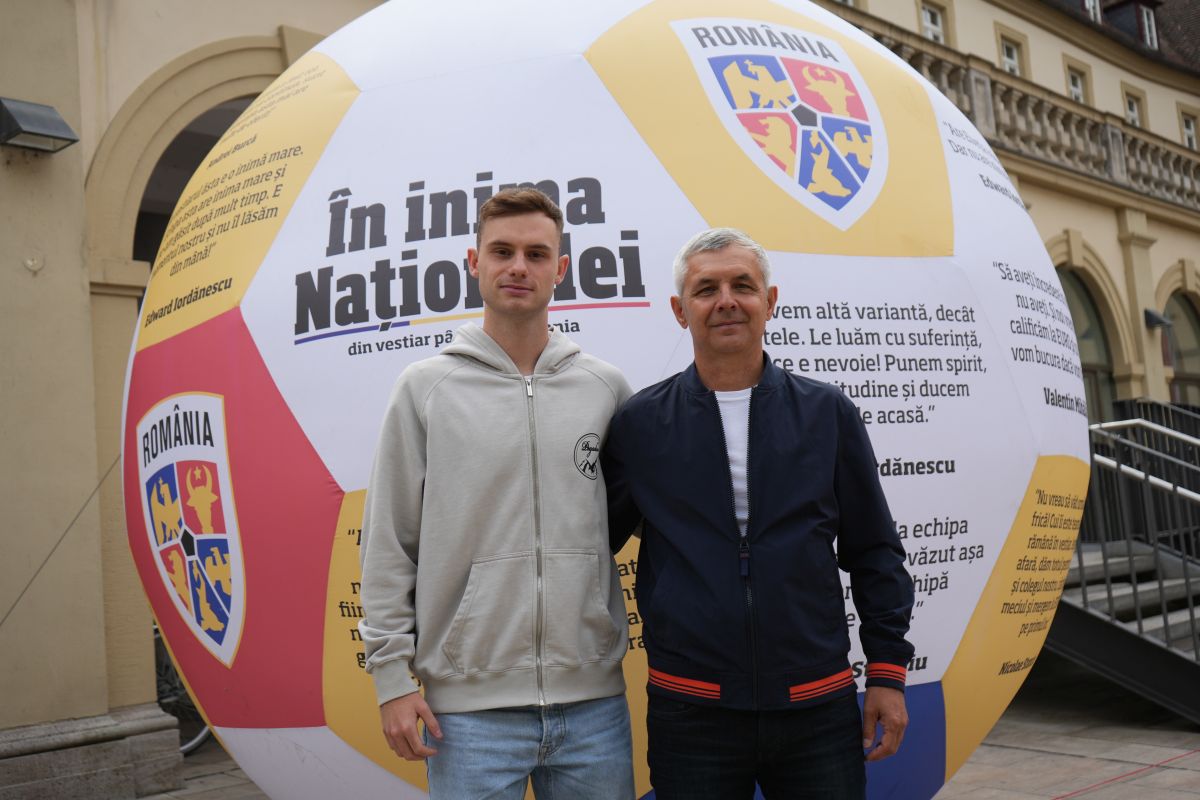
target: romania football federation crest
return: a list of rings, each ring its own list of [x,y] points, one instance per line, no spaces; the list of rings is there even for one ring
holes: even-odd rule
[[[850,227],[875,201],[887,172],[887,140],[880,114],[863,78],[838,42],[800,29],[736,19],[694,19],[672,23],[675,31],[684,45],[712,106],[730,135],[738,142],[751,161],[800,203],[842,231]]]
[[[152,409],[137,425],[138,465],[148,534],[157,570],[174,605],[199,641],[219,660],[229,666],[239,641],[244,610],[245,582],[236,512],[234,506],[225,431],[223,397],[207,394],[184,394],[165,399]]]

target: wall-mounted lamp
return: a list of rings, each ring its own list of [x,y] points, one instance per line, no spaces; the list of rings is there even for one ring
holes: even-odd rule
[[[1151,309],[1144,309],[1144,319],[1146,327],[1151,330],[1158,328],[1170,328],[1172,324],[1171,320],[1162,314]]]
[[[54,153],[78,141],[78,137],[53,106],[0,97],[0,145],[17,147]]]

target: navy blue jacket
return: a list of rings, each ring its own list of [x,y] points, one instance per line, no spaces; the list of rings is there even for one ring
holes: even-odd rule
[[[639,520],[643,522],[636,590],[649,664],[649,691],[689,702],[743,709],[780,709],[813,705],[855,692],[845,598],[837,569],[849,571],[862,645],[867,659],[865,684],[903,688],[913,648],[906,640],[914,593],[895,526],[880,485],[873,450],[855,406],[837,388],[780,370],[764,357],[764,371],[751,396],[748,451],[749,521],[744,541],[738,532],[723,428],[715,395],[700,382],[695,366],[634,395],[613,419],[603,454],[603,472],[608,483],[613,551],[622,546]]]

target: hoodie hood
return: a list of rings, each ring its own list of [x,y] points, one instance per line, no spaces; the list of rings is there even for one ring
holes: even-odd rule
[[[515,364],[502,347],[477,324],[467,323],[456,330],[452,342],[442,349],[442,353],[469,358],[489,369],[505,374],[516,376],[520,374]],[[552,329],[546,346],[536,362],[534,374],[553,374],[569,364],[580,353],[581,348],[558,330]]]

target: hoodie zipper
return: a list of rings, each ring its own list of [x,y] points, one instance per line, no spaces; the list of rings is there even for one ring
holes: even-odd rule
[[[532,376],[524,376],[528,422],[530,434],[534,509],[534,531],[536,578],[536,608],[534,649],[538,697],[539,705],[546,706],[543,669],[543,644],[544,582],[543,547],[541,525],[540,490]]]

